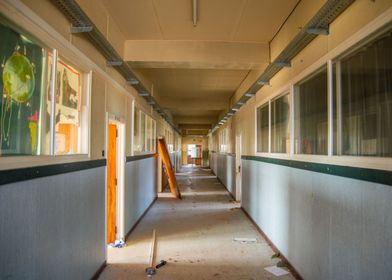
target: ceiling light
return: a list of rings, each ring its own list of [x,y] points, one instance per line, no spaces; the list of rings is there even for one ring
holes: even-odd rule
[[[140,91],[139,94],[139,96],[145,97],[150,95],[149,94],[147,91]]]
[[[283,61],[278,61],[273,63],[275,64],[275,65],[279,67],[291,67],[291,62]]]
[[[197,19],[198,21],[197,16],[198,12],[197,8],[198,6],[198,2],[197,0],[193,0],[193,26],[196,27],[197,25]]]
[[[132,78],[128,80],[127,83],[131,85],[135,85],[139,84],[139,81],[136,79]]]
[[[327,27],[328,28],[324,28],[320,27],[322,28],[310,28],[306,29],[306,31],[308,34],[323,35],[329,35],[329,28]]]
[[[259,80],[257,82],[258,85],[269,85],[270,84],[269,81]]]
[[[244,95],[247,97],[253,97],[257,94],[250,92],[249,92]]]

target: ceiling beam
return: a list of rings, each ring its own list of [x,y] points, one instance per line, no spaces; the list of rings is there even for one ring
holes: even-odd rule
[[[216,123],[218,119],[217,116],[174,116],[174,121],[177,125],[190,124],[208,124],[210,125]]]
[[[227,100],[221,99],[213,99],[207,98],[209,99],[197,98],[179,98],[162,96],[160,100],[161,106],[170,110],[170,109],[185,108],[192,111],[192,110],[209,111],[213,110],[218,111],[223,110],[227,110],[228,106]]]
[[[206,130],[211,129],[212,126],[209,124],[181,124],[180,123],[179,128],[184,130],[188,129],[195,130]]]
[[[124,59],[134,68],[174,68],[197,69],[242,69],[244,70],[265,68],[269,61],[269,49],[268,44],[248,42],[228,42],[206,41],[141,40],[128,40],[125,42]]]

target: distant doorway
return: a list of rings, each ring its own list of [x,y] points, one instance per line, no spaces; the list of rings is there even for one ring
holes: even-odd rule
[[[202,161],[202,145],[190,144],[188,144],[187,147],[187,164],[195,165],[196,166],[200,166]]]

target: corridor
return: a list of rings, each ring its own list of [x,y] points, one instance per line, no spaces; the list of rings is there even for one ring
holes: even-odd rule
[[[270,259],[274,253],[255,227],[242,211],[238,203],[234,202],[224,187],[210,171],[194,168],[185,169],[177,176],[182,195],[182,201],[170,198],[159,198],[126,241],[126,247],[120,249],[112,248],[108,251],[108,265],[98,279],[146,279],[145,270],[148,263],[152,230],[156,229],[157,238],[155,264],[161,260],[166,260],[168,264],[157,270],[157,274],[152,278],[173,280],[180,279],[231,279],[235,280],[246,279],[295,279],[290,275],[277,277],[263,269],[276,264],[280,259]],[[242,243],[234,240],[234,238],[256,238],[257,243]]]

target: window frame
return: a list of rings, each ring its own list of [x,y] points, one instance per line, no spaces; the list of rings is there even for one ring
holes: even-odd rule
[[[376,39],[384,33],[392,30],[389,19],[385,17],[378,17],[369,24],[345,40],[309,66],[302,70],[289,81],[280,89],[274,90],[268,93],[254,108],[254,154],[258,156],[281,159],[286,159],[307,162],[330,164],[349,166],[363,168],[367,168],[392,171],[392,157],[357,156],[345,155],[333,155],[333,137],[335,137],[333,130],[333,99],[332,78],[331,74],[333,63],[339,59],[344,57]],[[328,155],[294,154],[294,114],[294,90],[295,85],[302,81],[324,66],[327,65],[327,91],[328,113]],[[286,154],[257,152],[257,110],[260,105],[264,104],[268,101],[278,97],[282,91],[286,90],[288,87],[291,96],[290,145],[290,153]]]
[[[50,152],[43,154],[42,144],[39,155],[24,155],[0,156],[0,170],[5,170],[15,168],[20,168],[45,165],[83,161],[91,159],[91,105],[92,69],[91,64],[86,57],[81,52],[75,51],[76,47],[69,48],[62,43],[63,39],[56,35],[49,35],[41,25],[38,17],[31,14],[28,9],[22,7],[18,7],[15,13],[13,5],[4,4],[4,10],[1,11],[0,16],[13,30],[31,39],[47,52],[47,57],[49,57],[49,53],[56,54],[56,58],[52,57],[52,62],[50,66],[48,62],[48,69],[53,67],[57,62],[57,56],[82,72],[81,103],[86,107],[84,112],[80,111],[81,130],[84,130],[84,139],[80,140],[80,148],[85,151],[84,153],[68,154],[56,154],[53,148],[55,139],[53,136],[56,130],[50,126],[50,131],[48,132],[50,136],[49,147],[45,148]],[[48,78],[49,72],[45,78],[50,89],[50,94],[56,90],[53,88],[54,82]],[[46,107],[42,110],[47,110],[46,100],[41,100],[41,106]],[[9,18],[7,11],[12,11],[13,19]],[[51,124],[55,117],[51,113],[49,119]],[[46,98],[46,93],[40,98]],[[40,143],[45,142],[41,137]],[[52,97],[51,104],[55,103]],[[85,104],[82,103],[85,99]],[[57,79],[57,72],[55,76]]]
[[[132,126],[131,124],[132,129],[131,133],[132,137],[131,145],[132,145],[132,156],[138,155],[142,155],[155,154],[156,152],[156,139],[157,141],[156,134],[157,136],[156,127],[156,120],[152,116],[148,114],[143,110],[141,106],[135,102],[133,102],[132,119]],[[139,143],[141,150],[139,151],[135,150],[135,134],[134,136],[135,130],[135,118],[134,118],[136,110],[137,110],[139,116],[138,119],[139,124],[138,125],[139,132],[138,133]],[[152,123],[151,124],[150,146],[151,150],[147,150],[147,142],[149,138],[148,133],[148,122]],[[142,130],[141,123],[142,125],[142,115],[145,119],[144,128],[144,133],[143,137],[141,132]],[[141,146],[141,139],[144,138],[144,147]]]

